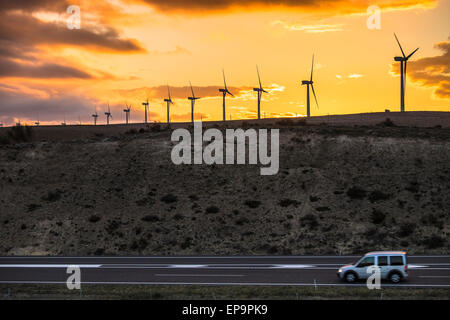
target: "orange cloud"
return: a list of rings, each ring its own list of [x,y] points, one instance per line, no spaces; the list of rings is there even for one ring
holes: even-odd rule
[[[176,121],[191,121],[191,113],[185,113],[183,114],[171,114],[170,116],[171,120]],[[209,118],[209,114],[204,113],[200,113],[194,112],[194,120],[205,120]]]
[[[54,14],[58,15],[65,12],[68,5],[66,1],[44,0],[19,0],[15,1],[0,1],[0,62],[2,66],[0,70],[0,77],[39,78],[43,79],[56,78],[76,78],[80,79],[105,78],[111,79],[115,77],[105,72],[93,70],[89,71],[83,70],[82,66],[75,67],[69,62],[45,54],[42,48],[48,46],[55,48],[55,46],[66,46],[92,49],[105,51],[125,53],[145,51],[136,40],[123,38],[117,30],[107,25],[89,24],[80,29],[69,30],[63,20],[43,20],[39,19],[39,13]]]
[[[121,96],[125,98],[132,99],[138,98],[139,99],[145,99],[147,96],[151,99],[159,99],[161,100],[167,98],[168,94],[168,89],[166,85],[161,85],[163,86],[137,88],[129,90],[117,90],[117,93]],[[202,98],[219,97],[220,94],[218,90],[223,86],[193,86],[193,89],[196,96]],[[170,85],[170,91],[172,99],[187,99],[187,97],[192,95],[190,86],[174,87]],[[227,88],[236,96],[238,96],[242,93],[243,94],[247,91],[252,90],[252,87],[247,86],[237,87],[231,87],[231,86]]]
[[[281,20],[277,20],[272,22],[272,25],[277,26],[275,25],[280,25],[284,28],[290,31],[302,31],[308,33],[319,33],[330,32],[343,31],[342,24],[325,24],[307,25],[299,24],[301,23],[295,24],[291,24]]]
[[[248,11],[257,10],[261,11],[279,9],[295,10],[313,12],[320,12],[332,14],[344,14],[365,13],[368,7],[374,4],[372,0],[356,0],[352,1],[336,0],[279,0],[275,1],[271,0],[223,0],[219,1],[201,0],[194,0],[190,1],[180,0],[137,0],[140,2],[144,2],[148,4],[161,12],[187,12],[201,14],[208,12],[237,11]],[[408,9],[412,7],[428,7],[433,6],[438,2],[435,0],[404,0],[400,1],[392,0],[379,0],[375,3],[384,10],[399,9]],[[131,1],[136,2],[136,0]]]
[[[12,12],[3,12],[0,15],[0,39],[10,41],[16,43],[25,43],[29,45],[49,44],[79,46],[84,48],[89,47],[107,51],[128,52],[134,52],[145,51],[136,40],[128,39],[122,39],[119,34],[115,29],[106,26],[94,28],[68,29],[64,23],[58,22],[44,22],[28,14]]]
[[[425,87],[433,87],[435,88],[434,92],[435,96],[445,99],[450,99],[450,36],[449,40],[437,43],[434,47],[444,52],[440,55],[432,57],[426,57],[413,61],[409,61],[407,65],[407,73],[411,81]],[[395,62],[392,66],[393,73],[399,75],[399,64]]]

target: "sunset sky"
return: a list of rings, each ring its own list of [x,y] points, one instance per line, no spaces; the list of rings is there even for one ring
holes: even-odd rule
[[[223,86],[222,67],[225,71],[229,90],[236,96],[227,98],[227,118],[256,118],[256,93],[251,90],[258,85],[256,64],[260,70],[263,86],[270,93],[263,95],[262,112],[271,117],[306,115],[306,88],[299,84],[309,78],[312,54],[315,54],[314,83],[320,108],[312,104],[312,115],[390,111],[400,111],[398,64],[392,58],[401,54],[393,34],[397,33],[406,54],[421,47],[408,63],[408,76],[406,90],[406,110],[450,111],[450,0],[381,0],[377,1],[357,0],[349,1],[333,0],[225,0],[219,1],[197,0],[112,0],[106,1],[0,0],[0,122],[5,126],[19,122],[32,124],[39,118],[41,124],[60,124],[65,117],[69,124],[93,122],[91,115],[97,110],[100,124],[105,123],[106,104],[110,104],[114,123],[125,122],[125,103],[132,104],[131,122],[143,122],[143,101],[149,97],[151,121],[166,121],[166,106],[164,101],[169,83],[175,104],[171,108],[173,122],[190,120],[189,80],[193,85],[197,95],[203,98],[196,102],[196,119],[219,120],[222,116],[222,98],[218,88]],[[381,9],[381,30],[369,29],[366,24],[368,18],[367,7],[377,4]],[[81,8],[81,29],[67,29],[67,19],[71,16],[65,11],[70,4]]]

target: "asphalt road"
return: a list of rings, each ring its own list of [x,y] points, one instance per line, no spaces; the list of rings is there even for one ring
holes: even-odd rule
[[[66,271],[68,266],[75,265],[81,267],[81,282],[85,284],[179,284],[232,285],[275,285],[318,286],[365,286],[364,282],[350,285],[338,279],[336,275],[337,269],[341,266],[358,260],[359,256],[198,256],[178,256],[174,257],[0,257],[0,284],[27,283],[65,283],[69,275]],[[408,256],[409,270],[409,279],[395,286],[450,288],[450,256]],[[382,284],[386,286],[392,286],[388,283]]]

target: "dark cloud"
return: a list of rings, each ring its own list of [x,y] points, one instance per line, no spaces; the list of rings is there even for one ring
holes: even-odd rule
[[[2,66],[0,69],[0,77],[14,77],[37,78],[75,78],[88,79],[93,77],[90,74],[72,67],[62,65],[54,63],[39,63],[35,64],[25,63],[20,63],[13,60],[0,57],[0,65]]]
[[[54,123],[61,123],[65,118],[67,123],[72,124],[78,123],[80,117],[82,123],[92,123],[92,115],[96,109],[99,116],[98,120],[98,124],[106,122],[104,113],[107,109],[107,103],[105,102],[65,92],[55,92],[55,90],[50,90],[30,89],[25,93],[21,88],[10,85],[0,84],[0,123],[6,126],[15,124],[15,119],[20,119],[22,123],[29,122],[34,123],[38,118],[42,124],[47,122]],[[124,105],[110,103],[110,109],[113,116],[112,123],[125,123]],[[144,116],[143,108],[133,106],[131,113],[131,122],[143,122]],[[149,110],[148,115],[151,121],[160,117],[159,113]]]
[[[28,14],[9,12],[0,15],[0,39],[22,43],[29,45],[50,44],[54,44],[69,45],[86,47],[93,47],[106,50],[123,52],[144,51],[136,41],[129,39],[122,39],[117,31],[109,27],[101,27],[95,29],[91,27],[84,27],[80,29],[68,29],[64,23],[50,22],[44,22]]]
[[[442,54],[437,56],[420,58],[420,59],[408,62],[407,69],[408,77],[411,81],[426,87],[436,87],[434,94],[438,97],[446,99],[450,99],[450,36],[448,41],[440,42],[435,45],[436,48],[442,51]],[[393,69],[396,74],[399,74],[399,68],[398,63],[393,65]]]
[[[116,30],[108,26],[92,27],[86,27],[71,30],[62,22],[43,22],[32,15],[33,11],[46,10],[58,12],[64,12],[68,4],[64,1],[37,0],[27,1],[0,1],[0,77],[49,78],[70,78],[89,79],[94,77],[91,73],[84,71],[77,67],[66,65],[62,62],[48,61],[38,48],[42,45],[57,45],[76,46],[84,48],[89,47],[102,50],[120,52],[137,52],[143,50],[135,40],[122,38]],[[113,78],[109,75],[97,72],[101,77]]]
[[[13,10],[33,11],[40,10],[65,11],[68,5],[69,5],[67,1],[63,0],[0,0],[0,11]]]
[[[42,79],[55,78],[72,78],[89,79],[94,77],[86,72],[71,66],[67,66],[52,62],[41,61],[37,58],[39,51],[36,49],[27,45],[7,40],[0,40],[0,78],[5,77],[44,78]]]
[[[91,101],[85,98],[73,95],[61,93],[53,93],[45,98],[35,96],[22,92],[18,89],[6,86],[0,86],[0,122],[6,124],[13,124],[13,119],[18,118],[24,120],[35,121],[39,115],[40,121],[62,121],[65,115],[67,120],[73,119],[74,120],[78,118],[78,115],[89,115],[93,112],[95,101]]]
[[[351,1],[343,0],[222,0],[218,1],[204,0],[140,0],[163,12],[172,11],[197,12],[216,11],[220,11],[233,9],[238,10],[248,10],[254,8],[265,10],[277,7],[297,8],[300,10],[316,12],[345,13],[366,12],[367,8],[375,3],[372,0],[355,0]],[[407,8],[412,6],[436,4],[436,0],[378,0],[376,4],[382,8]]]

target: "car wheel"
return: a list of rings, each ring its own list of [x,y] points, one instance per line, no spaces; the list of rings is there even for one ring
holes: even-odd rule
[[[398,283],[400,282],[402,277],[401,276],[399,273],[395,272],[390,274],[389,279],[392,283]]]
[[[355,273],[353,272],[348,272],[345,274],[345,278],[346,282],[347,282],[351,283],[356,281],[357,279],[357,277]]]

